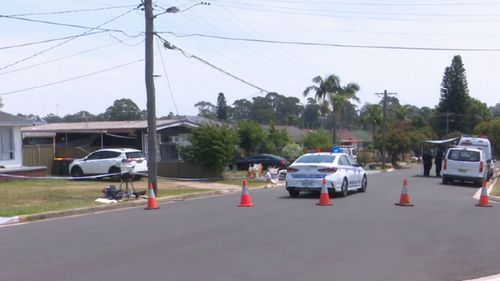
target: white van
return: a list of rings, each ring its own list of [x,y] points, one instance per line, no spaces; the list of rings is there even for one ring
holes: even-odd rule
[[[492,149],[489,139],[481,137],[462,136],[459,141],[458,145],[470,148],[476,148],[482,150],[486,163],[487,177],[488,181],[493,175],[494,169],[494,163]]]
[[[451,181],[457,180],[458,181],[469,181],[474,182],[477,186],[482,186],[482,182],[485,178],[486,171],[486,161],[482,150],[476,148],[460,147],[453,147],[448,149],[443,164],[442,183],[446,184]]]

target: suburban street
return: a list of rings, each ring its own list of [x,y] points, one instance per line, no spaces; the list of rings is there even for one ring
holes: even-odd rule
[[[345,198],[332,198],[333,206],[316,206],[319,195],[302,194],[299,198],[290,198],[284,187],[250,190],[254,208],[238,208],[241,193],[163,204],[158,211],[135,208],[0,227],[0,281],[56,280],[75,281],[104,280],[108,281],[211,280],[215,281],[284,280],[382,280],[387,281],[406,280],[419,281],[463,280],[500,273],[500,253],[497,245],[500,237],[500,204],[493,203],[493,208],[476,207],[477,200],[472,198],[477,187],[457,185],[443,185],[440,178],[420,176],[420,166],[388,173],[370,174],[366,193],[354,193]],[[394,205],[399,199],[404,178],[409,180],[408,191],[414,207],[400,207]]]

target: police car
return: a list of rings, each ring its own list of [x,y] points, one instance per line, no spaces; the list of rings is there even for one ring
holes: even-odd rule
[[[301,191],[321,191],[323,180],[324,177],[329,193],[332,195],[336,193],[343,197],[347,196],[349,191],[358,190],[356,191],[365,192],[367,188],[367,177],[365,171],[356,161],[353,157],[341,152],[340,148],[333,148],[331,152],[317,152],[304,154],[295,161],[287,168],[286,179],[286,189],[291,197],[298,197]]]

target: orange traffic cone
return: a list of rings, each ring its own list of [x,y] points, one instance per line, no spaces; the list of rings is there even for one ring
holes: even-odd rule
[[[148,203],[146,208],[144,209],[146,210],[150,210],[159,209],[155,195],[153,185],[154,184],[150,183],[148,185]]]
[[[326,184],[326,180],[324,177],[323,179],[321,191],[319,203],[318,203],[315,205],[322,206],[331,206],[333,205],[330,201],[328,190]]]
[[[248,183],[247,179],[244,179],[243,181],[242,190],[240,206],[239,204],[238,207],[252,207],[253,205],[251,201],[251,197],[248,191]]]
[[[407,206],[405,207],[415,206],[412,204],[410,204],[410,199],[408,193],[407,187],[408,183],[407,179],[404,179],[403,184],[402,190],[399,203],[395,203],[395,205],[400,206]]]
[[[481,193],[479,201],[479,203],[475,205],[481,207],[492,207],[491,203],[490,205],[489,203],[489,199],[487,191],[487,181],[483,179]]]

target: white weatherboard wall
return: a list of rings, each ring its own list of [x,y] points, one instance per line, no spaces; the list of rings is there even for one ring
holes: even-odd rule
[[[15,167],[21,167],[22,165],[22,141],[20,127],[10,127],[8,128],[12,128],[13,136],[13,143],[14,155],[13,159],[9,160],[0,160],[0,165],[6,167],[6,168]],[[3,127],[7,129],[7,126]]]

